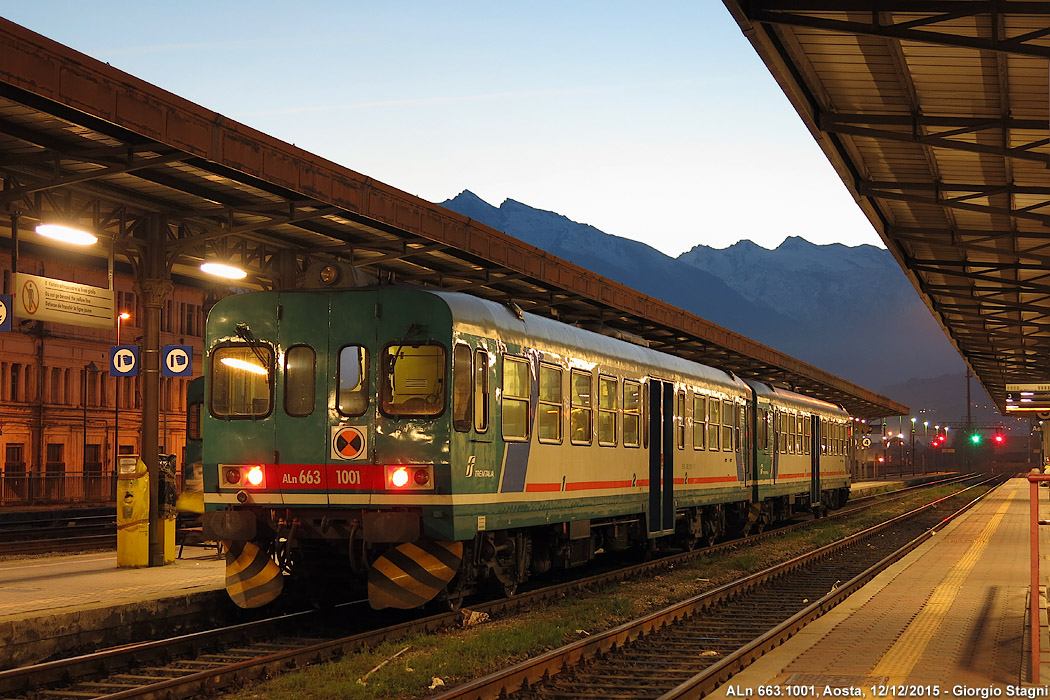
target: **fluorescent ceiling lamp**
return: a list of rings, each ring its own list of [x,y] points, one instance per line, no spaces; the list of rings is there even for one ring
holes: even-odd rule
[[[87,231],[60,224],[42,224],[36,227],[36,233],[42,236],[63,242],[78,245],[91,245],[97,242],[97,237]]]
[[[262,375],[267,375],[267,370],[261,366],[256,364],[235,358],[224,357],[220,359],[221,363],[230,367],[243,370]]]
[[[242,279],[247,276],[247,272],[240,268],[229,265],[208,262],[201,265],[200,268],[205,273],[229,279]]]

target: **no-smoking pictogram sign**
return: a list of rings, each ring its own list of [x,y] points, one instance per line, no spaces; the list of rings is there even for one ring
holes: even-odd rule
[[[351,460],[362,458],[366,453],[366,438],[362,429],[354,426],[335,426],[332,433],[332,447],[331,456],[336,459]]]

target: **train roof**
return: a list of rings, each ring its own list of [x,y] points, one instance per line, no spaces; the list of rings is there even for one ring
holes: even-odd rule
[[[468,294],[435,290],[429,292],[443,299],[451,311],[455,325],[462,330],[469,330],[480,335],[495,335],[506,341],[527,345],[538,340],[554,347],[569,349],[586,348],[589,354],[622,360],[640,365],[657,374],[662,370],[674,375],[683,375],[703,379],[710,382],[746,389],[744,382],[731,373],[629,342],[526,312],[511,306],[475,297]]]
[[[850,415],[845,409],[838,405],[818,399],[803,395],[783,388],[779,388],[763,382],[749,379],[744,379],[745,383],[753,389],[757,397],[763,397],[789,407],[811,411],[819,411],[836,415],[846,418]]]

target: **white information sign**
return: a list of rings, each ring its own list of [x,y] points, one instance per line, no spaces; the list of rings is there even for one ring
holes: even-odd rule
[[[15,273],[14,308],[15,316],[25,319],[65,323],[73,325],[112,329],[114,325],[114,294],[112,290],[22,273]]]

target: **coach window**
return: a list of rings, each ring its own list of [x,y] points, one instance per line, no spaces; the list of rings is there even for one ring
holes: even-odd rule
[[[503,362],[502,430],[504,439],[519,441],[528,440],[528,420],[530,412],[531,381],[528,361],[523,358],[505,356]]]
[[[788,446],[789,442],[788,429],[788,415],[781,411],[778,411],[779,437],[779,450],[780,454],[788,454]]]
[[[674,424],[676,448],[683,451],[685,447],[685,419],[686,397],[684,391],[677,391],[674,410]]]
[[[562,388],[562,370],[557,367],[541,364],[539,370],[539,384],[537,426],[537,435],[540,442],[547,443],[562,443],[562,413],[563,409]]]
[[[641,397],[641,385],[637,382],[625,379],[623,385],[623,441],[625,447],[638,447],[640,443]]]
[[[211,367],[210,398],[211,414],[219,418],[260,418],[270,414],[272,406],[270,377],[274,361],[273,350],[268,346],[257,343],[253,345],[242,344],[221,346],[213,351]]]
[[[802,416],[796,415],[794,418],[794,422],[795,454],[803,454],[802,422],[803,422]]]
[[[401,416],[436,416],[444,411],[446,400],[445,380],[446,366],[446,351],[441,345],[407,345],[399,343],[387,345],[383,352],[383,380],[381,388],[381,409],[385,414]]]
[[[808,415],[804,417],[803,429],[804,436],[803,440],[804,452],[807,455],[811,454],[812,436],[811,425],[812,427],[812,417]]]
[[[604,376],[599,376],[598,430],[598,437],[599,445],[606,446],[615,446],[617,442],[617,412],[618,382],[616,378]]]
[[[694,450],[701,450],[705,449],[706,439],[706,397],[700,394],[693,393],[693,422],[692,426],[693,440],[693,446]]]
[[[708,427],[708,436],[707,445],[708,449],[715,451],[720,450],[721,412],[721,402],[716,398],[711,397],[708,401],[708,418],[709,422]]]
[[[469,431],[471,426],[473,391],[473,375],[472,352],[469,346],[461,343],[454,346],[453,356],[453,426],[456,431],[463,432]]]
[[[722,431],[722,447],[723,451],[732,451],[734,447],[733,441],[734,439],[734,425],[736,413],[734,404],[728,401],[724,401],[722,409],[723,430]]]
[[[316,364],[316,355],[314,349],[306,345],[296,345],[287,349],[284,359],[284,403],[285,411],[289,416],[298,417],[308,416],[313,412],[315,404]]]
[[[474,410],[474,426],[476,432],[483,433],[488,430],[489,420],[489,360],[488,353],[484,350],[478,349],[475,354]]]
[[[827,454],[827,448],[828,423],[825,418],[821,418],[819,427],[820,433],[820,446],[821,454]]]
[[[592,440],[592,376],[590,372],[584,372],[580,370],[571,370],[570,377],[571,393],[570,424],[570,436],[572,444],[590,444]]]
[[[764,409],[757,409],[756,438],[756,444],[759,449],[764,449],[768,447],[768,412]]]
[[[358,345],[350,345],[342,348],[339,355],[337,408],[340,414],[348,416],[359,416],[364,414],[368,405],[367,354],[366,349]]]

